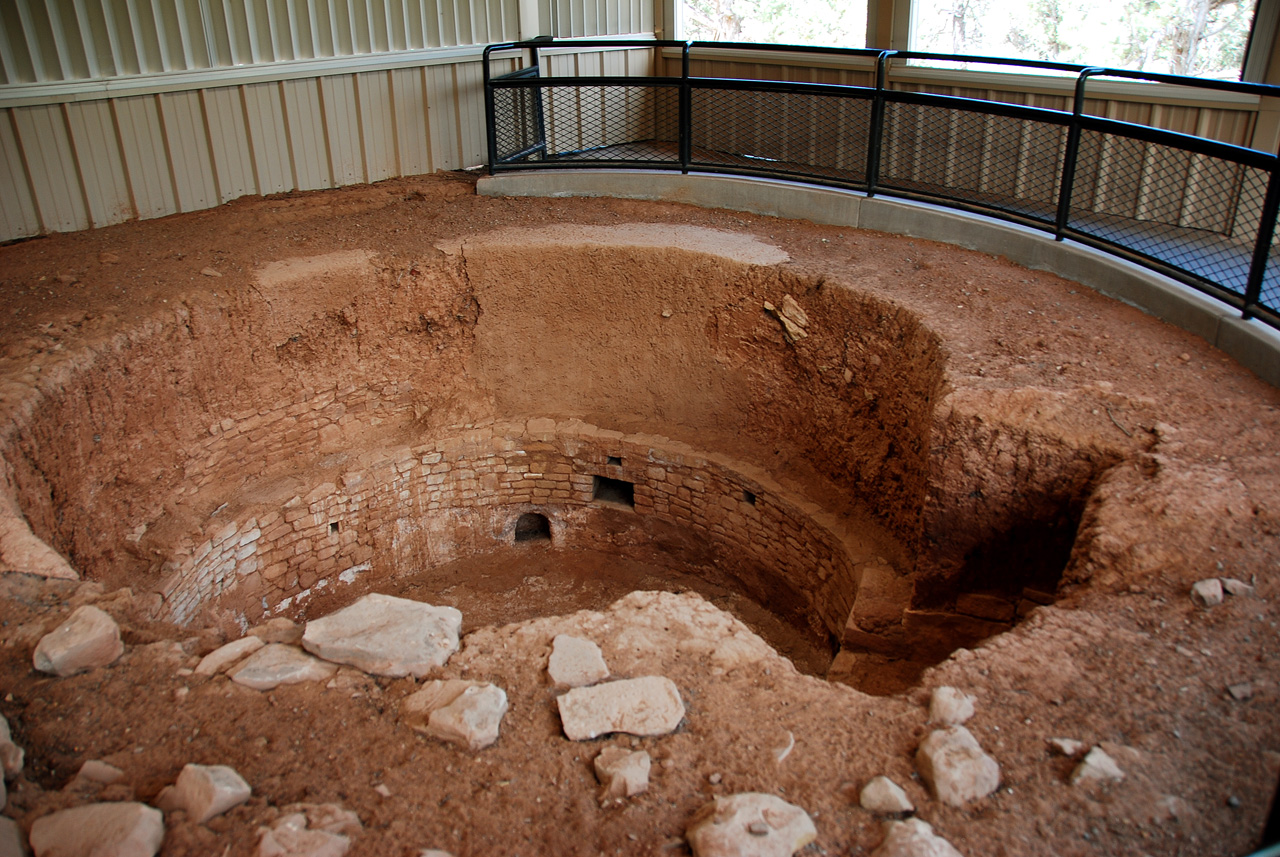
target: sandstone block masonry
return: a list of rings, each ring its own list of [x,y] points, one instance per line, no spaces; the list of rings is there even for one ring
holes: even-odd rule
[[[791,498],[765,475],[744,464],[704,453],[668,439],[613,431],[577,421],[543,420],[462,426],[422,443],[351,457],[361,463],[279,503],[228,510],[178,546],[162,589],[168,617],[183,624],[208,607],[234,611],[248,624],[298,606],[318,589],[352,582],[360,576],[408,573],[513,542],[518,516],[530,512],[547,516],[553,541],[564,547],[613,548],[597,523],[602,515],[627,515],[633,526],[652,531],[675,527],[694,533],[758,599],[782,587],[803,601],[817,631],[839,633],[855,600],[859,564],[871,561],[863,542],[841,531],[841,523],[809,504]],[[247,434],[244,426],[219,426],[222,436]],[[262,426],[251,416],[250,437]]]

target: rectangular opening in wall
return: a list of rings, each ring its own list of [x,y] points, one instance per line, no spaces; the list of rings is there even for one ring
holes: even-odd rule
[[[335,521],[330,523],[329,528],[331,534],[338,534],[340,529],[339,522]]]
[[[752,492],[748,490],[743,490],[742,495],[742,501],[752,506],[756,505],[756,495]]]
[[[592,499],[596,501],[619,504],[634,508],[634,487],[633,483],[601,476],[593,476]]]
[[[620,456],[608,456],[606,461],[607,465],[614,466],[621,466],[622,460]]]

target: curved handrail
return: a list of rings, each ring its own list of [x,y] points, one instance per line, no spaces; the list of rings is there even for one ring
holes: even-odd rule
[[[1012,220],[1110,252],[1176,278],[1273,327],[1280,328],[1280,252],[1272,254],[1280,200],[1280,160],[1275,153],[1085,113],[1089,82],[1103,77],[1280,99],[1280,87],[1065,63],[925,52],[724,42],[619,39],[537,40],[486,46],[483,65],[490,171],[617,166],[774,177],[923,200]],[[892,63],[918,59],[1039,69],[1075,74],[1070,110],[895,89],[890,86]],[[690,70],[693,52],[770,52],[864,61],[872,84],[817,83],[696,75]],[[543,74],[541,51],[598,48],[655,50],[655,67],[666,49],[680,49],[679,74],[646,77]],[[514,51],[528,57],[514,73],[492,75],[492,57]]]

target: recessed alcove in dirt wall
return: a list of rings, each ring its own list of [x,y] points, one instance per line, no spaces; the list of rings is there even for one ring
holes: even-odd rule
[[[528,540],[560,552],[615,556],[746,597],[798,631],[821,656],[796,658],[818,672],[840,649],[844,673],[864,654],[920,666],[1005,628],[1031,603],[1051,600],[1095,478],[1119,458],[1007,422],[937,412],[947,354],[913,312],[845,283],[796,272],[779,249],[754,238],[704,228],[638,225],[504,231],[439,245],[430,257],[408,261],[361,250],[262,264],[250,289],[226,304],[192,299],[66,358],[5,442],[6,480],[33,532],[87,577],[156,594],[155,615],[182,624],[210,621],[241,628],[272,615],[296,616],[481,555],[516,564]]]

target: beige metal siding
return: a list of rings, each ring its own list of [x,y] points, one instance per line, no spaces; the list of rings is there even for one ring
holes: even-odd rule
[[[0,240],[208,208],[243,195],[317,189],[481,164],[486,152],[481,67],[477,45],[519,39],[521,0],[0,0]],[[552,3],[539,2],[538,29],[583,35],[644,33],[652,29],[652,14],[644,0],[558,0],[565,26],[556,28]],[[494,64],[498,71],[515,67],[506,61]]]
[[[254,64],[347,57],[514,40],[519,37],[519,0],[204,0],[0,0],[0,85],[117,78],[123,76],[229,68]],[[627,21],[635,15],[636,0],[608,0],[615,8],[611,19],[618,20],[620,7],[627,5]],[[570,17],[582,20],[581,10],[597,0],[565,0],[574,9]]]

